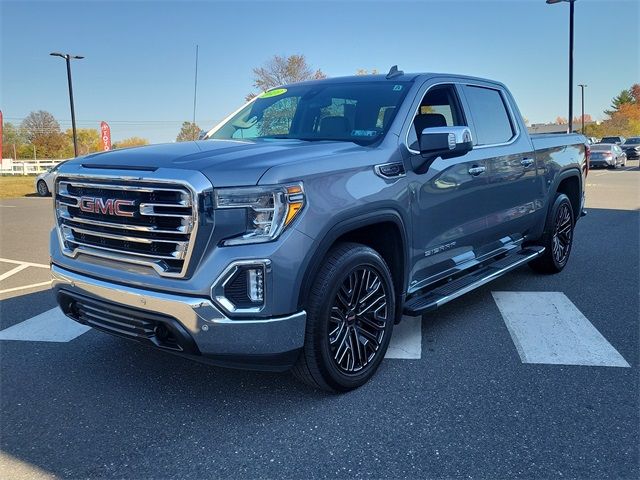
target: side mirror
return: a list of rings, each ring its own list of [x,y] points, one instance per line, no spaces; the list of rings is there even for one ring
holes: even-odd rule
[[[449,127],[436,127],[424,129],[419,139],[420,157],[415,157],[412,160],[414,170],[418,173],[422,173],[426,172],[433,161],[438,157],[447,158],[452,158],[461,156],[472,150],[473,146],[471,131],[467,126],[451,126]]]

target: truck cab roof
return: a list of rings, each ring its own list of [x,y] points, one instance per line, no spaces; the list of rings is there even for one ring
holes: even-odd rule
[[[487,82],[505,87],[500,82],[484,78],[457,74],[429,72],[416,72],[414,73],[400,73],[387,79],[387,74],[378,74],[354,75],[313,80],[310,80],[288,84],[288,86],[308,85],[330,83],[349,83],[378,82],[414,82],[420,80],[425,80],[437,78],[445,78],[449,79],[454,78],[460,80],[474,82]]]

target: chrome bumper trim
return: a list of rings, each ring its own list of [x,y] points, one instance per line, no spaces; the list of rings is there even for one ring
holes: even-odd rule
[[[296,350],[303,346],[306,321],[306,311],[282,317],[235,320],[225,316],[211,300],[204,298],[197,298],[139,289],[95,279],[66,270],[56,265],[51,265],[52,289],[56,295],[61,290],[67,290],[116,304],[161,313],[175,318],[190,334],[203,355],[234,355],[238,356],[273,355]]]

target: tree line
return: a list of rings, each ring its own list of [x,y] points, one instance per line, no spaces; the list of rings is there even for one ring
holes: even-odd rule
[[[50,112],[41,110],[30,112],[19,125],[8,122],[3,122],[3,152],[4,156],[20,159],[42,158],[53,159],[59,159],[70,158],[74,156],[73,139],[72,129],[62,130],[58,122]],[[77,130],[78,154],[83,155],[103,150],[101,138],[99,129],[81,128]],[[147,139],[136,137],[130,137],[112,144],[112,148],[122,148],[149,144]]]
[[[592,123],[585,126],[585,135],[600,138],[606,136],[621,135],[627,137],[636,136],[640,136],[640,84],[634,84],[628,89],[623,91],[612,99],[611,109],[603,112],[609,117],[600,123]]]

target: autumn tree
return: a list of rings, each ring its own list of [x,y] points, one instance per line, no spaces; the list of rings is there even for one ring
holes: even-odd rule
[[[51,113],[41,110],[32,112],[21,122],[21,129],[26,140],[36,148],[37,156],[41,158],[59,158],[65,146],[65,137],[61,132],[59,124]]]
[[[200,135],[201,129],[195,123],[191,122],[185,121],[182,125],[181,129],[176,139],[177,142],[189,141],[198,140]]]
[[[76,131],[77,135],[78,151],[78,155],[85,155],[96,152],[102,151],[102,145],[99,129],[91,129],[81,128]],[[65,140],[65,147],[62,154],[64,158],[74,157],[73,142],[73,134],[72,129],[68,129],[64,132]]]
[[[133,147],[146,145],[150,144],[148,140],[144,138],[133,136],[135,137],[130,137],[113,144],[112,147],[113,149]]]
[[[564,125],[568,123],[567,119],[563,117],[559,116],[557,116],[555,120],[555,124],[560,125]]]
[[[19,158],[17,154],[21,147],[27,143],[26,139],[24,137],[22,130],[13,124],[8,122],[4,122],[2,130],[2,143],[7,152],[9,152],[9,156],[13,156],[15,151],[17,157]]]
[[[314,70],[308,63],[304,55],[295,54],[290,56],[282,56],[276,55],[269,60],[261,67],[254,68],[253,73],[254,77],[253,86],[261,92],[266,91],[277,86],[309,80],[326,78],[326,75],[319,69]],[[247,101],[255,97],[256,93],[249,93],[246,97]]]
[[[640,84],[634,84],[628,90],[622,91],[628,94],[622,93],[616,96],[612,101],[613,110],[605,112],[609,114],[609,118],[605,120],[598,125],[594,124],[588,125],[585,129],[588,135],[598,137],[616,135],[620,135],[628,137],[633,136],[640,136]]]
[[[640,88],[640,85],[634,85],[631,89],[621,91],[617,96],[612,99],[611,110],[606,110],[605,113],[610,116],[619,111],[621,106],[627,104],[634,103],[635,100],[632,94],[632,89],[636,87]]]

